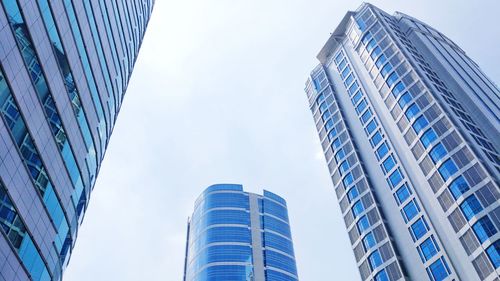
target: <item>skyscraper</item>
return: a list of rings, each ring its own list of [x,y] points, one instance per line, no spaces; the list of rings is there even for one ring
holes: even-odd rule
[[[363,280],[499,280],[500,216],[499,167],[500,129],[500,90],[459,47],[443,34],[423,22],[399,12],[391,15],[369,4],[363,4],[358,10],[347,13],[317,56],[320,63],[312,72],[305,89],[309,101],[360,273]]]
[[[263,196],[243,191],[242,185],[233,184],[217,184],[207,188],[196,201],[194,212],[188,223],[188,229],[184,277],[184,281],[206,280],[257,281],[286,280],[298,280],[297,272],[286,203],[284,199],[268,191],[264,190]]]
[[[0,6],[0,213],[0,280],[60,280],[69,259],[110,137],[126,90],[153,7],[154,0],[121,0],[115,1],[93,0],[1,0]]]

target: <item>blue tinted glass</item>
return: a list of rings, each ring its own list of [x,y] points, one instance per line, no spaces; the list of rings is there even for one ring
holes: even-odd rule
[[[294,281],[298,280],[296,278],[284,273],[273,270],[271,268],[267,268],[265,271],[265,275],[266,281]],[[245,281],[249,280],[247,279],[243,280]]]
[[[326,111],[328,107],[326,103],[327,102],[323,102],[320,106],[319,109],[321,113],[325,112]]]
[[[381,70],[381,75],[385,78],[388,74],[389,72],[390,74],[390,70],[391,72],[393,68],[391,64],[389,63],[387,63]]]
[[[335,155],[335,159],[338,161],[336,162],[340,162],[345,156],[345,152],[343,148],[340,148],[336,154]]]
[[[370,40],[366,46],[367,51],[369,52],[376,46],[376,42],[373,38],[372,40]]]
[[[331,115],[329,111],[325,111],[322,116],[323,121],[326,121]]]
[[[267,214],[270,214],[281,219],[285,221],[288,221],[288,213],[286,207],[273,201],[266,198],[263,201],[263,212]]]
[[[387,78],[386,82],[389,87],[393,86],[395,83],[399,78],[398,74],[395,72],[394,72]]]
[[[442,259],[438,259],[438,260],[429,266],[429,269],[430,273],[435,281],[440,281],[446,279],[446,278],[449,274],[447,267],[447,266]]]
[[[293,274],[296,275],[297,273],[295,262],[295,260],[291,258],[280,253],[275,252],[275,251],[266,250],[264,251],[265,259],[265,265],[268,266],[275,267]]]
[[[412,235],[415,241],[419,239],[424,235],[427,233],[427,225],[423,218],[424,217],[420,218],[413,224],[411,226]]]
[[[418,106],[414,103],[406,110],[405,115],[409,121],[410,120],[413,119],[420,111]]]
[[[339,138],[335,139],[332,143],[332,146],[333,150],[334,150],[340,147],[341,146],[341,142]]]
[[[378,250],[375,250],[369,257],[370,267],[371,265],[372,270],[373,270],[378,267],[378,266],[382,264],[382,259]]]
[[[347,174],[343,180],[343,182],[346,187],[350,185],[354,180],[352,175],[350,171],[348,174],[347,172]]]
[[[338,66],[338,69],[341,70],[346,66],[346,61],[344,58]]]
[[[438,253],[439,249],[434,240],[433,236],[432,236],[428,238],[419,246],[419,251],[421,258],[423,262],[430,260],[434,255]]]
[[[378,69],[382,68],[381,67],[387,60],[386,56],[383,53],[376,61],[375,63]]]
[[[350,168],[348,167],[350,167],[348,162],[346,161],[345,161],[341,163],[339,167],[339,169],[342,175],[343,174]]]
[[[363,244],[365,248],[365,251],[369,251],[368,250],[376,245],[376,242],[374,236],[372,232],[369,232],[363,239]]]
[[[269,232],[264,232],[263,235],[263,242],[265,247],[268,248],[273,248],[281,251],[291,255],[293,256],[294,254],[293,246],[291,240],[287,239],[282,236]]]
[[[352,210],[354,217],[356,217],[361,213],[364,211],[364,207],[361,201],[356,202],[353,206],[352,209]]]
[[[400,98],[398,102],[399,105],[402,110],[412,99],[412,96],[408,93],[410,92],[405,92]]]
[[[437,135],[436,134],[432,128],[430,128],[422,135],[420,139],[425,148],[428,148],[433,141],[437,139]]]
[[[372,36],[370,32],[368,32],[362,37],[361,42],[362,40],[363,44],[367,45],[365,44],[370,41],[372,38]]]
[[[362,92],[360,91],[359,91],[352,97],[352,101],[353,105],[357,104],[359,100],[360,100],[362,96]]]
[[[439,143],[430,151],[430,155],[435,164],[436,163],[442,159],[447,153],[447,152],[444,146],[440,143]]]
[[[342,58],[344,57],[342,52],[339,52],[335,58],[336,63],[339,63]]]
[[[360,114],[367,106],[367,104],[366,99],[363,99],[356,108],[357,113]]]
[[[418,205],[415,201],[416,200],[411,200],[403,209],[403,211],[405,219],[406,222],[411,221],[419,212],[420,211]]]
[[[349,201],[352,202],[359,194],[358,190],[356,186],[353,186],[348,192],[347,194],[348,196]]]
[[[362,217],[361,217],[359,221],[357,223],[358,229],[361,234],[364,230],[365,230],[370,226],[369,222],[366,216],[366,215]]]
[[[323,101],[324,101],[325,98],[324,94],[319,94],[317,98],[317,103],[319,104]]]
[[[389,182],[392,188],[396,187],[401,181],[402,181],[403,177],[399,169],[396,169],[389,177]]]
[[[397,98],[401,92],[405,89],[405,84],[401,81],[399,82],[398,82],[392,90],[392,94],[393,94],[395,98]]]
[[[458,171],[458,169],[455,164],[451,159],[449,159],[443,163],[438,170],[440,174],[443,178],[445,182],[447,180]]]
[[[345,66],[347,67],[342,71],[341,75],[342,79],[345,79],[350,72],[350,68],[349,66]]]
[[[473,225],[473,229],[480,242],[482,243],[488,239],[490,237],[497,233],[497,231],[488,216],[485,216],[480,219]]]
[[[367,122],[372,116],[372,114],[371,109],[369,109],[365,111],[361,117],[361,120],[363,124]]]
[[[384,172],[386,173],[393,169],[395,165],[395,161],[392,155],[391,155],[385,160],[384,160],[383,164]]]
[[[495,241],[490,247],[488,247],[486,251],[487,251],[488,256],[490,259],[495,268],[499,268],[500,266],[500,240]]]
[[[375,281],[390,281],[390,280],[384,268],[383,270],[382,270],[378,273],[375,275]]]
[[[372,59],[375,60],[381,52],[381,48],[377,46],[373,51],[370,56],[371,56]]]
[[[382,136],[378,130],[372,137],[371,139],[371,143],[373,147],[377,146],[378,144],[382,140]]]
[[[349,94],[349,95],[353,95],[358,90],[359,86],[357,82],[355,81],[349,88],[348,90]]]
[[[456,199],[469,190],[469,186],[465,180],[463,176],[458,176],[450,185],[450,190],[454,198]]]
[[[411,193],[406,184],[405,184],[397,190],[396,194],[398,201],[400,204],[407,200]]]
[[[280,220],[274,218],[270,216],[265,215],[260,218],[263,220],[263,225],[265,230],[271,230],[283,235],[287,237],[291,237],[291,235],[290,228],[288,224]]]
[[[337,131],[336,129],[332,129],[328,134],[328,136],[329,140],[333,139],[337,137]],[[335,145],[336,143],[334,142],[333,144]],[[329,130],[328,127],[327,130]]]
[[[484,209],[474,194],[472,194],[472,195],[465,199],[460,206],[461,209],[466,218],[469,220]]]
[[[373,119],[367,124],[366,129],[366,130],[369,135],[376,129],[378,125],[376,120],[375,118]]]
[[[415,131],[417,134],[419,133],[429,124],[425,116],[423,115],[416,119],[412,126]]]
[[[378,148],[376,152],[379,159],[381,159],[387,154],[389,150],[387,145],[385,141],[384,143],[381,144]]]
[[[331,119],[327,121],[325,125],[325,129],[328,131],[332,128],[333,128],[334,125],[332,120]]]
[[[346,78],[345,82],[344,82],[346,86],[348,86],[353,82],[354,78],[352,74],[348,74],[350,75]]]

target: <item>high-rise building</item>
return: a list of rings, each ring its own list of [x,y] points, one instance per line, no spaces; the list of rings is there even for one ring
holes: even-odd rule
[[[154,0],[120,0],[116,1],[94,0],[0,0],[0,234],[0,280],[61,280],[63,271],[67,265],[81,223],[132,72],[153,7]]]
[[[399,12],[391,15],[365,2],[357,11],[347,13],[317,56],[321,63],[312,71],[305,88],[354,253],[362,280],[499,280],[500,264],[500,193],[499,189],[500,109],[500,90],[466,54],[462,49],[437,30],[414,18]]]
[[[196,201],[194,211],[188,223],[188,229],[184,275],[184,281],[213,280],[248,281],[298,280],[296,265],[289,223],[286,201],[275,194],[265,190],[262,195],[244,192],[242,185],[230,184],[217,184],[207,188]]]

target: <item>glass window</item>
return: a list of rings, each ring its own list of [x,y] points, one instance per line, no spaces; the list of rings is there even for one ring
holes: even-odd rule
[[[352,74],[352,73],[346,78],[345,83],[345,85],[348,86],[353,82],[354,78]]]
[[[336,154],[335,153],[335,158],[337,161],[337,163],[341,161],[345,156],[345,152],[343,148],[340,148]]]
[[[378,124],[375,118],[373,119],[367,124],[366,129],[367,134],[369,135],[377,128]]]
[[[343,57],[344,57],[342,52],[339,52],[336,57],[335,60],[337,64]]]
[[[394,72],[387,78],[386,82],[388,86],[388,87],[392,87],[394,84],[399,78],[398,74],[395,72]]]
[[[415,131],[417,135],[419,133],[429,124],[425,116],[423,115],[421,116],[415,120],[415,121],[412,125],[412,126]]]
[[[321,95],[318,95],[317,99],[317,103],[320,104],[325,98],[324,94],[319,94]]]
[[[326,103],[327,102],[323,102],[323,104],[322,102],[319,108],[320,112],[322,113],[326,111],[328,107]]]
[[[369,109],[365,111],[361,117],[361,120],[363,124],[367,122],[372,116],[372,114],[371,109]]]
[[[378,250],[375,250],[369,257],[369,258],[370,265],[373,271],[375,269],[383,263],[382,260],[381,256]]]
[[[445,279],[450,273],[447,265],[443,258],[440,258],[432,264],[431,264],[427,270],[429,275],[433,278],[430,279],[437,281],[441,281]]]
[[[433,128],[430,128],[422,135],[420,139],[425,148],[428,148],[432,142],[436,140],[437,138],[437,136]]]
[[[346,65],[346,61],[344,58],[338,66],[338,69],[341,71]]]
[[[348,91],[350,96],[351,95],[352,95],[358,90],[359,86],[357,82],[356,81],[349,87]]]
[[[364,211],[364,207],[360,199],[359,201],[358,201],[353,205],[352,210],[352,211],[354,215],[354,217],[356,217]]]
[[[365,215],[361,217],[357,223],[357,226],[360,233],[363,233],[366,229],[370,227],[370,225],[367,217]]]
[[[385,160],[384,161],[382,165],[383,165],[384,172],[386,173],[393,169],[396,163],[392,155],[391,155]]]
[[[350,168],[348,167],[350,167],[348,162],[347,161],[346,159],[345,161],[344,161],[340,164],[339,169],[342,175],[343,174]]]
[[[439,170],[440,175],[443,177],[444,181],[446,181],[453,175],[458,171],[458,169],[452,159],[449,159],[443,163],[438,170]]]
[[[335,150],[341,146],[341,142],[339,138],[336,138],[332,143],[332,148]]]
[[[423,262],[430,260],[433,256],[439,252],[439,248],[436,243],[433,236],[432,235],[423,242],[421,244],[418,249],[419,249],[419,253],[421,258]]]
[[[331,115],[329,111],[325,111],[322,116],[323,121],[325,121],[329,118],[330,118]]]
[[[399,204],[400,204],[407,200],[411,194],[411,192],[406,184],[405,184],[397,190],[396,193],[397,200]]]
[[[499,268],[500,266],[500,240],[495,241],[490,247],[488,247],[486,251],[492,263],[495,268]]]
[[[386,142],[383,142],[378,148],[376,152],[379,160],[383,158],[387,154],[389,150]]]
[[[480,219],[473,225],[473,229],[480,242],[482,243],[488,239],[490,237],[497,233],[497,231],[488,216],[485,216]]]
[[[367,51],[369,52],[376,46],[376,42],[373,38],[372,40],[370,40],[366,46]]]
[[[358,197],[359,193],[357,187],[355,186],[353,186],[347,193],[348,198],[350,202],[351,202]]]
[[[414,241],[416,241],[422,237],[427,233],[428,229],[427,225],[424,218],[422,217],[416,221],[416,222],[411,225],[411,231]]]
[[[465,180],[463,176],[458,176],[450,185],[450,190],[454,198],[456,199],[469,190],[469,186]]]
[[[356,105],[361,98],[362,97],[362,93],[361,91],[357,91],[355,95],[353,96],[352,101],[353,105]]]
[[[347,76],[350,72],[350,68],[351,67],[347,66],[346,67],[342,72],[341,74],[342,78],[343,79],[347,77]]]
[[[370,32],[368,32],[362,37],[361,41],[362,41],[364,45],[372,39],[372,36]]]
[[[387,274],[385,269],[382,269],[380,272],[375,275],[375,281],[390,281],[390,280]]]
[[[367,104],[366,99],[363,99],[356,108],[357,113],[359,114],[364,111],[365,108],[366,110]]]
[[[363,239],[363,244],[365,248],[365,251],[369,251],[368,250],[376,245],[376,242],[374,236],[372,232],[369,232]]]
[[[382,140],[382,136],[380,132],[381,131],[377,131],[372,137],[370,141],[373,147],[377,146],[380,142]]]
[[[405,88],[405,84],[401,81],[399,82],[398,82],[392,90],[392,94],[393,94],[396,99],[402,91],[403,92]]]
[[[330,140],[336,138],[337,134],[337,130],[336,129],[332,129],[328,134],[328,139]],[[329,130],[328,127],[327,130]],[[330,119],[329,121],[331,121]]]
[[[379,70],[382,66],[387,60],[386,56],[383,54],[376,60],[375,65],[376,65]]]
[[[442,159],[447,153],[447,152],[444,146],[440,143],[438,143],[430,152],[430,156],[434,162],[435,163],[436,163]]]
[[[391,188],[393,188],[395,187],[402,181],[403,177],[399,169],[396,169],[389,177],[389,181]]]
[[[325,125],[325,129],[328,131],[332,128],[333,128],[334,125],[332,120],[328,120]]]
[[[387,63],[381,70],[380,72],[383,77],[385,78],[388,74],[389,72],[390,74],[390,70],[391,72],[393,68],[391,64],[389,63]]]
[[[419,107],[414,103],[406,110],[405,115],[406,116],[408,120],[412,120],[420,111]]]
[[[482,206],[474,194],[472,194],[472,195],[466,198],[460,205],[460,207],[465,217],[469,220],[483,210]]]
[[[381,48],[377,46],[373,51],[370,56],[371,56],[372,59],[375,60],[381,52]]]
[[[416,204],[415,199],[411,200],[406,206],[404,206],[403,210],[405,221],[406,222],[410,221],[416,216],[417,216],[420,211],[420,210],[417,203]]]
[[[366,24],[363,19],[360,18],[356,19],[356,21],[357,25],[362,32],[366,30],[367,27]]]
[[[410,92],[405,92],[400,98],[398,102],[399,105],[401,109],[402,109],[411,101],[413,97],[408,93]]]
[[[349,174],[348,172],[343,180],[344,186],[346,187],[350,185],[354,180],[354,179],[351,172],[349,172]]]

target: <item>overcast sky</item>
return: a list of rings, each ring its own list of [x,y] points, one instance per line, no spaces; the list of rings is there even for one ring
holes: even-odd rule
[[[187,217],[191,214],[195,199],[208,186],[215,183],[242,183],[246,191],[261,193],[263,187],[287,199],[299,275],[302,281],[343,280],[358,280],[359,276],[303,88],[307,76],[317,63],[315,56],[347,11],[356,9],[362,1],[342,0],[157,0],[135,69],[116,125],[65,277],[65,281],[103,281],[182,280]],[[499,0],[418,0],[381,0],[371,2],[388,12],[401,11],[433,25],[461,46],[498,85],[500,79],[500,28],[498,24]]]

